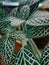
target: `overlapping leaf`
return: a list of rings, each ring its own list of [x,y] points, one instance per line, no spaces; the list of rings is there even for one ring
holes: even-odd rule
[[[37,11],[29,17],[29,18],[26,22],[26,26],[25,27],[27,34],[28,37],[37,38],[41,37],[39,38],[44,37],[48,35],[49,35],[49,12],[45,11],[41,11],[39,10]]]
[[[5,17],[4,19],[0,20],[0,33],[3,34],[9,33],[15,31],[16,31],[16,26],[18,26],[22,24],[25,20],[23,20],[13,17]]]
[[[27,45],[23,46],[21,48],[17,53],[13,54],[11,65],[14,65],[12,64],[17,65],[40,65],[37,59],[33,53],[32,52],[31,48]]]
[[[27,34],[25,34],[21,31],[16,31],[12,33],[11,32],[11,36],[15,38],[21,40],[19,41],[24,41],[25,40],[26,41],[27,40],[26,35]]]
[[[13,52],[14,47],[16,42],[16,39],[11,36],[10,37],[8,33],[6,36],[5,36],[1,39],[0,40],[0,53],[3,64],[8,65],[10,64]]]
[[[38,7],[39,1],[40,0],[27,0],[25,4],[25,5],[17,7],[12,10],[10,14],[11,16],[18,17],[18,18],[26,20],[33,11]],[[23,1],[22,0],[22,2],[23,2]]]
[[[30,13],[30,9],[28,5],[24,5],[20,10],[19,13],[17,7],[15,9],[14,8],[10,14],[12,16],[25,20],[27,19]]]
[[[13,9],[11,13],[10,12],[11,17],[7,17],[2,20],[0,20],[0,33],[5,34],[7,34],[1,39],[0,40],[0,53],[2,60],[2,62],[6,65],[40,65],[41,62],[41,65],[45,65],[49,64],[49,44],[46,46],[42,54],[42,56],[40,62],[39,64],[39,62],[37,58],[37,57],[40,58],[37,56],[38,55],[40,55],[36,53],[32,50],[34,49],[32,48],[36,49],[32,46],[31,47],[31,42],[29,45],[28,42],[28,38],[26,38],[26,36],[30,38],[37,38],[41,37],[39,38],[44,37],[48,35],[49,35],[49,12],[45,11],[39,11],[39,10],[35,12],[36,11],[32,11],[34,10],[38,7],[39,1],[40,0],[24,0],[26,1],[22,0],[18,2],[20,2],[20,4],[21,5],[21,3],[23,2],[23,4],[22,5],[24,5],[24,6],[20,6],[21,7]],[[17,51],[19,52],[14,53],[14,50],[13,50],[15,46],[16,40],[16,39],[20,40],[22,43],[22,47]],[[23,22],[24,24],[24,28],[23,26],[24,32],[18,31],[18,32],[14,29],[16,29],[16,26],[18,26],[22,24]],[[24,22],[26,19],[27,21],[24,23]],[[37,54],[36,56],[35,53],[36,54]],[[15,17],[12,17],[13,16]]]
[[[21,41],[22,42],[22,47],[18,50],[18,52],[15,53],[13,53],[12,60],[11,60],[11,65],[15,64],[14,65],[25,65],[26,64],[26,65],[30,65],[30,64],[36,65],[37,64],[37,65],[41,65],[39,64],[39,59],[37,58],[38,55],[37,51],[35,49],[34,47],[31,46],[34,44],[31,42],[28,41],[30,39],[26,38],[26,35],[23,32],[20,31],[18,32],[19,31],[12,33],[12,35],[11,36]],[[34,50],[37,52],[34,52]],[[31,43],[31,44],[30,43]],[[32,45],[31,44],[32,44]],[[34,50],[33,50],[34,49]],[[36,53],[36,54],[35,54]]]
[[[40,54],[40,52],[36,50],[38,50],[34,42],[33,43],[30,39],[26,38],[26,34],[22,33],[24,32],[18,31],[13,33],[12,33],[11,37],[12,35],[15,39],[16,37],[16,40],[18,40],[22,42],[22,47],[23,47],[27,44],[28,44],[28,45],[32,50],[33,53],[37,59],[39,60],[40,56],[39,52]],[[35,55],[35,54],[36,54],[37,55]],[[22,48],[22,49],[23,49],[23,48]]]
[[[16,27],[20,25],[26,21],[18,18],[12,17],[11,17],[7,19],[12,22],[10,24],[10,25],[15,27],[16,25]]]
[[[10,34],[10,37],[9,34],[6,34],[6,36],[3,39],[0,40],[0,53],[2,57],[2,61],[5,65],[8,65],[9,64],[10,65],[14,64],[15,65],[16,64],[17,65],[18,64],[18,65],[23,65],[23,63],[20,61],[20,57],[16,55],[20,55],[23,62],[24,62],[24,65],[26,63],[26,65],[28,65],[28,64],[37,64],[40,65],[38,61],[40,60],[36,57],[36,55],[34,54],[34,51],[32,51],[32,47],[27,42],[28,41],[28,38],[27,39],[25,34],[23,34],[23,32],[20,31],[20,32],[14,32]],[[14,47],[15,47],[15,44],[16,42],[15,42],[15,38],[17,40],[17,39],[20,40],[22,42],[22,46],[20,49],[16,54],[14,53]],[[29,59],[27,59],[27,55]],[[23,59],[26,59],[26,60],[23,60]],[[19,64],[19,61],[20,61],[20,64]],[[26,56],[25,54],[27,54]],[[22,57],[24,58],[22,59]],[[24,57],[23,54],[24,54]],[[27,49],[25,50],[25,49]],[[30,42],[29,43],[30,43]],[[33,44],[32,44],[33,45]],[[35,49],[35,48],[34,48]],[[13,55],[14,54],[14,55]],[[37,54],[38,55],[38,54]],[[22,56],[21,56],[22,55]],[[17,60],[17,61],[16,60]],[[18,61],[18,62],[17,61]]]
[[[49,42],[48,45],[47,44],[43,51],[41,57],[41,62],[40,60],[41,64],[42,65],[49,65]]]

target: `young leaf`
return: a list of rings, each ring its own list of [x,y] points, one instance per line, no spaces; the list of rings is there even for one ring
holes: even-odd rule
[[[28,17],[30,13],[30,9],[28,5],[25,5],[20,8],[18,8],[17,7],[12,10],[10,14],[12,16],[16,17],[20,19],[26,20]],[[17,10],[19,9],[19,11]]]
[[[22,4],[20,6],[13,9],[10,14],[12,16],[17,17],[21,19],[26,20],[33,11],[36,10],[37,6],[38,8],[39,0],[27,0],[25,4],[26,5],[21,6]],[[23,2],[23,1],[22,0],[22,2]]]

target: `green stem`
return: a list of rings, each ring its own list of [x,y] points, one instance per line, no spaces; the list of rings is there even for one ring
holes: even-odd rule
[[[32,40],[34,39],[29,38],[30,45],[32,48],[33,52],[36,56],[38,59],[39,60],[40,60],[41,54],[34,41]]]

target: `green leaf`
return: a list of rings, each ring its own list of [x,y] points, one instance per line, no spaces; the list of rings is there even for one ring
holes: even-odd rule
[[[6,27],[7,28],[9,25],[10,27],[10,21],[7,20],[7,17],[0,20],[0,33],[2,33],[3,32],[4,34],[3,29],[4,31]]]
[[[7,34],[1,39],[0,40],[0,53],[2,60],[3,64],[8,65],[10,64],[13,52],[13,51],[16,41],[17,40],[8,34]]]
[[[17,15],[18,18],[25,20],[27,19],[30,13],[30,7],[28,5],[24,5],[20,10]]]
[[[38,1],[39,3],[39,0],[27,0],[26,4],[31,6],[31,5],[36,3],[36,5]]]
[[[6,17],[0,20],[0,33],[3,34],[10,33],[16,31],[16,27],[22,24],[25,20],[23,20],[13,17]]]
[[[16,17],[20,19],[26,20],[28,17],[30,13],[30,9],[28,5],[26,5],[22,6],[19,10],[20,10],[18,13],[18,8],[17,7],[12,10],[10,14],[12,16]]]
[[[40,61],[41,65],[49,65],[49,42],[48,45],[47,44],[43,51],[41,56],[41,60]]]
[[[22,31],[18,31],[13,33],[13,32],[11,36],[12,36],[17,39],[16,40],[18,40],[21,41],[22,47],[18,50],[18,52],[15,53],[13,53],[13,57],[12,56],[11,65],[13,64],[15,65],[16,64],[17,65],[18,64],[19,65],[19,61],[20,61],[20,65],[22,65],[19,56],[17,57],[17,55],[19,55],[22,54],[23,55],[26,52],[27,55],[27,51],[24,51],[26,47],[28,51],[28,54],[31,54],[32,53],[32,55],[34,55],[35,58],[37,58],[35,59],[35,63],[34,64],[38,64],[39,58],[38,56],[39,56],[39,51],[37,51],[39,49],[35,48],[36,47],[33,41],[31,41],[30,39],[26,38],[26,34],[23,33]],[[22,60],[23,62],[27,62],[25,60],[23,60],[25,58],[25,55]],[[28,61],[29,63],[30,63],[31,61],[29,62],[29,60]],[[36,63],[36,60],[37,60],[37,63]],[[30,49],[31,51],[29,51]],[[28,56],[29,59],[29,56]],[[32,61],[33,62],[33,60]],[[26,64],[27,65],[27,63]],[[20,50],[21,50],[21,51]],[[24,51],[24,52],[23,51]],[[22,58],[22,57],[21,57]],[[17,59],[18,58],[18,59]],[[33,58],[32,58],[33,59]],[[25,63],[24,63],[25,64]]]
[[[40,65],[37,59],[33,53],[31,49],[28,45],[24,45],[26,46],[22,46],[20,50],[16,53],[13,54],[11,65],[14,65],[12,64],[17,65]]]
[[[20,6],[13,9],[10,14],[12,16],[17,17],[24,20],[28,19],[29,15],[35,10],[37,9],[39,2],[39,0],[27,0],[25,4],[26,5],[21,6],[20,4]]]
[[[16,65],[17,65],[17,63],[19,64],[18,62],[20,61],[20,65],[22,65],[23,63],[21,64],[21,62],[19,56],[17,57],[17,55],[20,55],[21,56],[21,59],[23,57],[23,59],[22,59],[23,62],[26,62],[24,64],[26,63],[26,65],[28,65],[28,64],[34,64],[34,65],[37,64],[37,65],[41,65],[39,64],[39,59],[38,59],[39,57],[37,55],[39,55],[37,52],[37,51],[32,51],[35,50],[34,44],[32,44],[32,42],[30,42],[28,38],[26,38],[26,35],[22,32],[21,31],[18,31],[17,32],[15,31],[16,32],[10,33],[10,34],[6,34],[7,35],[2,38],[2,39],[0,39],[0,54],[2,58],[2,61],[5,65],[11,65],[14,64],[15,65],[15,63],[16,63]],[[18,50],[18,52],[14,53],[14,48],[16,43],[16,40],[20,40],[22,42],[22,47],[20,48],[20,50]],[[29,59],[27,59],[27,56],[25,54],[27,54]],[[16,59],[18,58],[18,62],[16,62]],[[24,54],[24,57],[23,57],[23,54]],[[25,58],[26,60],[23,60]],[[21,54],[22,54],[22,57]],[[37,55],[34,54],[37,54]],[[19,53],[20,52],[20,54]],[[26,50],[25,50],[26,49]],[[24,53],[25,53],[25,54]],[[14,55],[13,55],[14,54]],[[29,60],[30,59],[30,60]]]
[[[18,7],[17,7],[15,8],[10,12],[10,16],[18,17],[17,16],[18,11],[17,13]]]
[[[9,26],[5,28],[2,28],[1,30],[1,34],[4,34],[11,33],[16,30],[15,27]]]
[[[9,24],[12,26],[17,26],[15,27],[22,25],[22,23],[24,23],[26,21],[15,17],[13,17],[12,16],[7,19],[12,22]]]
[[[26,21],[25,28],[26,32],[25,30],[27,36],[33,38],[39,38],[44,37],[49,35],[49,12],[45,11],[41,11],[39,10],[35,12],[29,17],[30,18]]]
[[[33,41],[33,40],[26,38],[26,33],[25,35],[22,31],[19,31],[12,33],[11,37],[12,35],[15,39],[16,37],[16,40],[18,40],[22,42],[22,47],[26,45],[26,44],[29,45],[32,50],[32,51],[38,60],[40,59],[40,55],[41,56],[39,51],[37,47],[36,46],[36,45]]]

